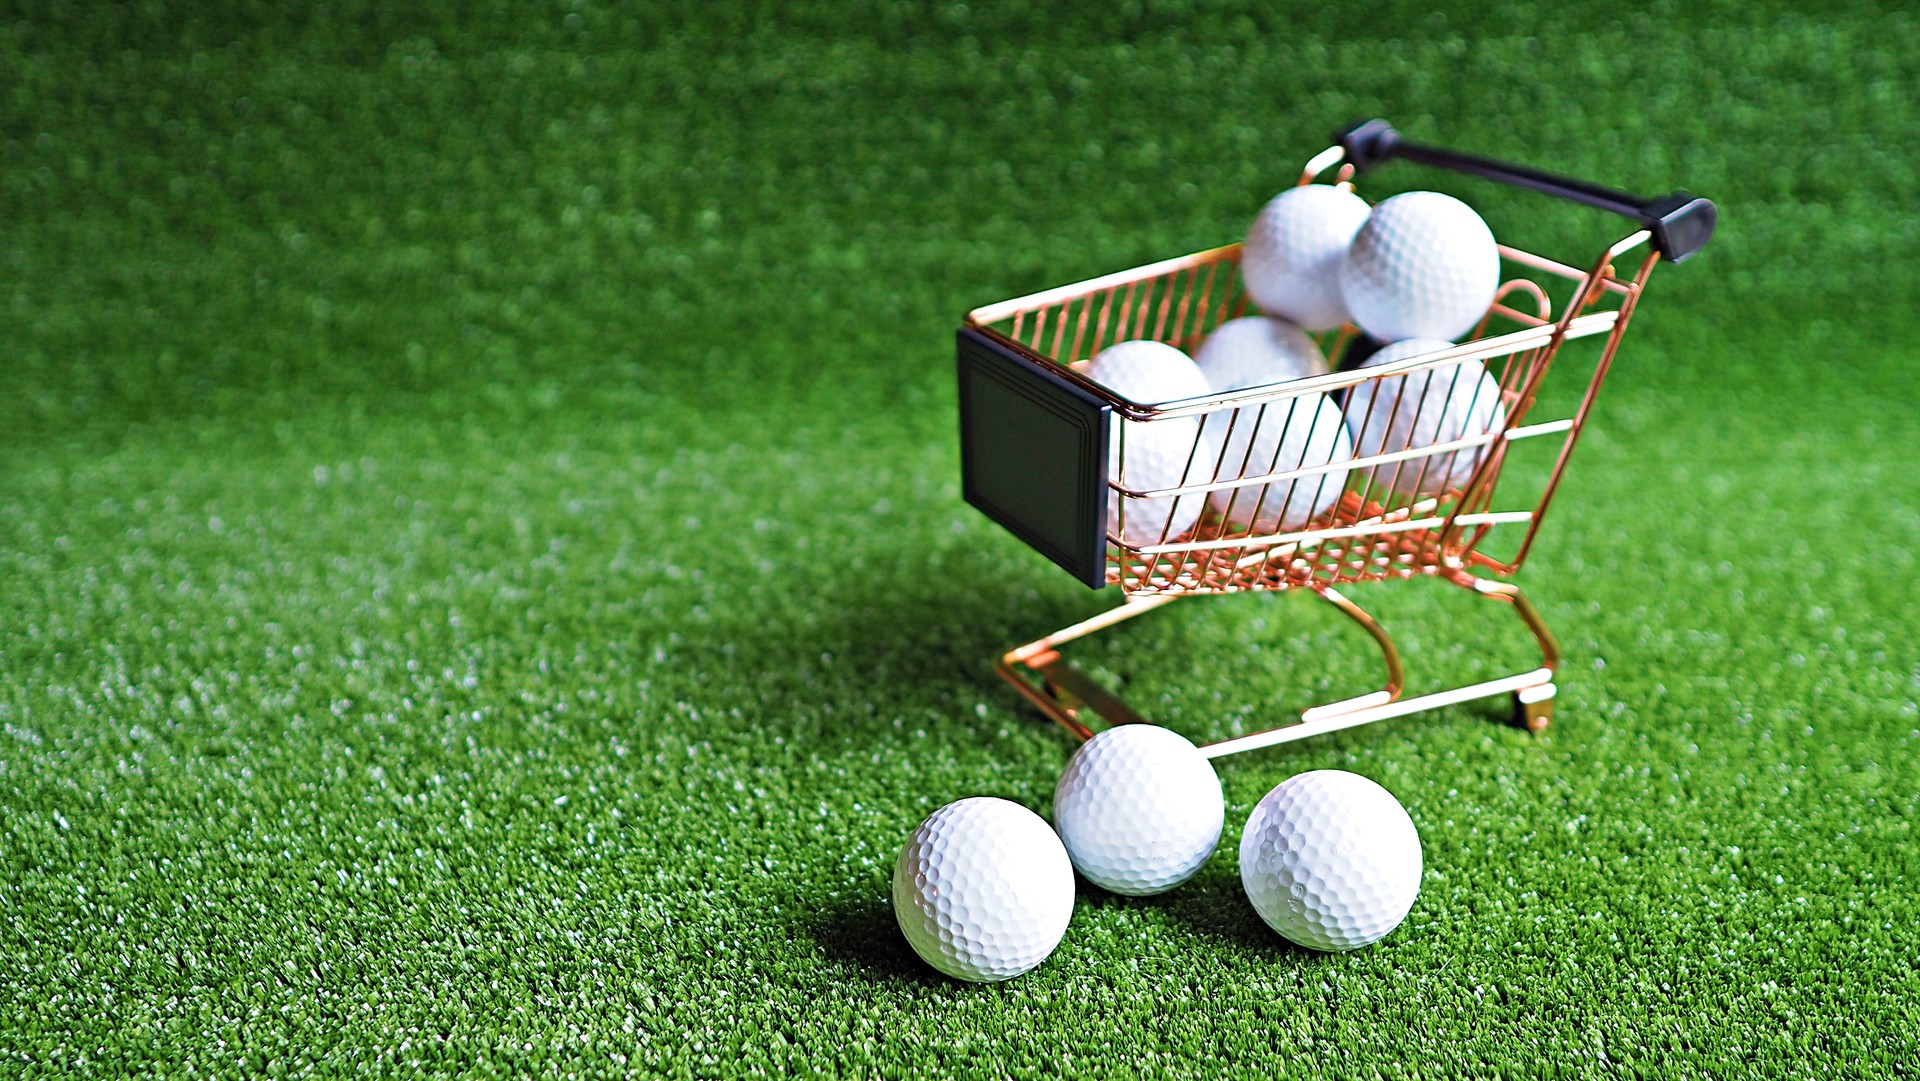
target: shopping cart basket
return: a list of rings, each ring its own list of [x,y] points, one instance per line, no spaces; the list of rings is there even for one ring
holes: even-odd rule
[[[1661,258],[1680,263],[1707,243],[1717,218],[1712,202],[1683,192],[1649,199],[1403,139],[1384,121],[1371,120],[1336,133],[1336,144],[1307,163],[1299,182],[1350,184],[1354,175],[1396,158],[1526,187],[1627,216],[1638,225],[1583,270],[1502,244],[1501,284],[1489,312],[1461,344],[1384,364],[1174,402],[1147,404],[1122,398],[1082,373],[1090,357],[1120,340],[1153,339],[1191,351],[1218,325],[1249,312],[1238,274],[1240,245],[1218,248],[976,309],[957,333],[964,495],[969,502],[1090,587],[1119,586],[1122,605],[1005,653],[998,670],[1034,705],[1084,740],[1089,712],[1112,724],[1141,722],[1141,716],[1062,657],[1060,646],[1186,596],[1309,589],[1366,629],[1382,651],[1387,679],[1380,690],[1304,709],[1292,724],[1210,743],[1202,750],[1212,758],[1488,696],[1511,695],[1517,721],[1538,732],[1550,721],[1559,649],[1536,608],[1507,578],[1524,563],[1652,269]],[[1538,643],[1542,663],[1529,671],[1405,698],[1400,653],[1383,627],[1336,586],[1418,576],[1436,577],[1513,608]],[[1352,458],[1290,453],[1291,431],[1331,401],[1359,410],[1404,410],[1385,422],[1405,438],[1352,443]],[[1129,476],[1128,444],[1150,439],[1164,451],[1169,434],[1190,446],[1181,475]],[[1511,458],[1528,446],[1545,452],[1529,483],[1501,484]],[[1348,325],[1317,337],[1329,358],[1366,344]],[[1290,433],[1283,440],[1232,437],[1276,421]],[[1274,447],[1262,461],[1249,447]]]

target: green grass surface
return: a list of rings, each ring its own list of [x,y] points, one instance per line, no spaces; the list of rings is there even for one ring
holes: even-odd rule
[[[1421,6],[1095,5],[1059,20],[989,4],[611,7],[335,4],[294,20],[269,5],[36,5],[0,27],[0,982],[0,1075],[1108,1075],[1147,1074],[1846,1076],[1911,1071],[1920,1021],[1920,657],[1914,646],[1920,165],[1920,21],[1888,4],[1802,17],[1777,4],[1555,10],[1502,2],[1444,18]],[[1200,877],[1164,898],[1122,900],[1087,886],[1059,953],[1012,984],[968,987],[932,975],[900,941],[884,896],[892,857],[919,816],[952,798],[993,793],[1043,810],[1070,745],[990,675],[998,650],[1106,606],[959,500],[950,331],[970,306],[1225,241],[1348,118],[1380,114],[1419,136],[1649,192],[1683,185],[1721,202],[1722,232],[1696,262],[1658,271],[1536,554],[1522,577],[1562,636],[1569,662],[1554,730],[1534,739],[1478,704],[1222,762],[1229,833]],[[1427,878],[1409,921],[1382,945],[1338,957],[1303,953],[1266,931],[1239,891],[1234,845],[1251,805],[1286,775],[1332,765],[1388,784],[1423,831]],[[1364,641],[1307,598],[1232,597],[1144,619],[1092,652],[1154,716],[1197,736],[1258,724],[1372,675]],[[1525,645],[1449,586],[1357,589],[1405,641],[1415,681],[1501,672]],[[1617,226],[1527,197],[1398,167],[1368,190],[1446,184],[1522,245],[1584,260]]]

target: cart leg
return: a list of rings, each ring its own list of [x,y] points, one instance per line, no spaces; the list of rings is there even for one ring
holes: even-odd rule
[[[1381,651],[1387,678],[1382,690],[1309,708],[1301,712],[1297,722],[1278,728],[1203,745],[1201,751],[1210,758],[1277,745],[1374,722],[1488,697],[1511,696],[1516,722],[1537,733],[1550,723],[1556,688],[1552,680],[1560,661],[1557,643],[1529,599],[1515,586],[1457,572],[1441,576],[1461,587],[1513,607],[1534,636],[1543,657],[1540,668],[1470,685],[1402,699],[1404,675],[1397,647],[1381,625],[1351,600],[1329,587],[1313,586],[1315,593],[1351,618],[1374,638]],[[1089,711],[1111,725],[1145,722],[1145,718],[1089,677],[1071,666],[1057,647],[1180,599],[1182,595],[1162,595],[1133,599],[1103,613],[1005,653],[996,670],[1034,706],[1083,741],[1096,734],[1081,718]]]
[[[1550,723],[1556,690],[1551,678],[1561,662],[1557,643],[1538,611],[1522,591],[1514,584],[1481,579],[1462,573],[1447,576],[1455,584],[1488,598],[1505,603],[1514,608],[1535,638],[1541,652],[1543,679],[1513,692],[1514,722],[1534,733],[1544,731]]]
[[[1544,731],[1550,724],[1556,688],[1554,684],[1548,683],[1515,692],[1513,697],[1514,705],[1514,723],[1536,733]]]
[[[1397,706],[1404,687],[1404,672],[1397,646],[1382,626],[1366,611],[1331,587],[1316,584],[1311,587],[1319,597],[1341,611],[1371,635],[1381,651],[1387,677],[1384,688],[1366,694],[1311,707],[1301,711],[1298,722],[1264,731],[1207,743],[1200,748],[1205,757],[1212,758],[1268,747],[1408,712]]]
[[[1109,725],[1145,723],[1147,719],[1067,661],[1058,647],[1180,599],[1184,595],[1158,595],[1133,599],[1103,613],[1006,652],[997,666],[998,673],[1035,707],[1084,742],[1096,733],[1083,718],[1090,712]],[[1331,587],[1313,586],[1316,595],[1348,616],[1374,639],[1381,652],[1387,680],[1380,690],[1308,708],[1299,715],[1303,724],[1286,728],[1287,732],[1343,727],[1342,718],[1390,705],[1398,700],[1404,686],[1403,666],[1397,647],[1383,627],[1366,611]],[[1270,732],[1209,744],[1203,750],[1210,757],[1274,742]]]
[[[1478,699],[1508,695],[1515,704],[1517,719],[1533,732],[1542,731],[1550,719],[1554,693],[1553,677],[1560,660],[1557,643],[1526,595],[1511,584],[1478,579],[1461,571],[1443,577],[1465,589],[1512,606],[1532,633],[1541,651],[1542,665],[1537,669],[1475,684],[1438,691],[1409,698],[1356,699],[1303,711],[1300,723],[1203,746],[1202,751],[1210,758],[1273,746],[1336,731]],[[1391,650],[1390,641],[1381,641],[1398,684],[1397,654]],[[1370,620],[1355,619],[1373,631]]]
[[[1083,712],[1090,710],[1111,724],[1143,723],[1145,719],[1068,663],[1060,653],[1058,646],[1127,620],[1182,598],[1178,595],[1160,595],[1128,600],[1119,606],[1007,652],[996,666],[997,672],[1034,706],[1084,742],[1095,733],[1080,719]]]
[[[1398,700],[1404,687],[1404,672],[1397,646],[1381,625],[1366,611],[1331,587],[1315,586],[1315,593],[1358,624],[1372,636],[1381,651],[1387,677],[1383,690],[1345,700],[1313,707],[1303,712],[1303,719],[1307,720]]]

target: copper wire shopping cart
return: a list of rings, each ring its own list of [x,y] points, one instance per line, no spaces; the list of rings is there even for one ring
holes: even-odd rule
[[[1384,364],[1175,402],[1144,404],[1123,398],[1083,375],[1086,360],[1115,342],[1150,338],[1190,351],[1218,326],[1251,310],[1239,283],[1239,244],[1218,248],[976,309],[957,333],[964,493],[969,502],[1090,587],[1119,586],[1123,604],[1005,653],[998,670],[1036,707],[1085,740],[1089,711],[1111,724],[1141,722],[1141,716],[1062,657],[1061,646],[1186,596],[1308,588],[1367,630],[1383,653],[1387,678],[1380,690],[1306,708],[1292,724],[1210,743],[1202,750],[1212,758],[1488,696],[1511,695],[1517,719],[1536,732],[1550,721],[1559,656],[1553,637],[1526,595],[1506,581],[1525,560],[1652,269],[1660,259],[1681,262],[1706,245],[1716,221],[1713,203],[1683,192],[1651,199],[1404,140],[1385,122],[1354,124],[1307,164],[1299,181],[1350,184],[1353,176],[1395,157],[1531,188],[1627,216],[1639,226],[1581,269],[1502,244],[1502,283],[1490,310],[1460,345]],[[1383,627],[1336,586],[1416,576],[1436,577],[1514,608],[1539,645],[1538,668],[1406,698],[1399,651]],[[1478,420],[1367,448],[1337,461],[1229,452],[1234,426],[1293,420],[1330,399],[1358,409],[1406,409],[1417,434],[1426,411]],[[1174,425],[1192,447],[1181,476],[1129,477],[1128,441],[1166,434]],[[1526,447],[1544,450],[1541,467],[1501,490],[1509,462]],[[1363,344],[1349,325],[1316,337],[1329,358]],[[1235,501],[1313,507],[1314,515],[1232,514]],[[1494,395],[1499,404],[1439,400],[1432,395]],[[1206,507],[1197,515],[1177,513],[1183,499]]]

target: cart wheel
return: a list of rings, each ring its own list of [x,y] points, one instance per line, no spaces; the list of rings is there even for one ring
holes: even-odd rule
[[[1550,724],[1556,689],[1551,683],[1527,688],[1514,693],[1514,723],[1534,733],[1544,731]]]

